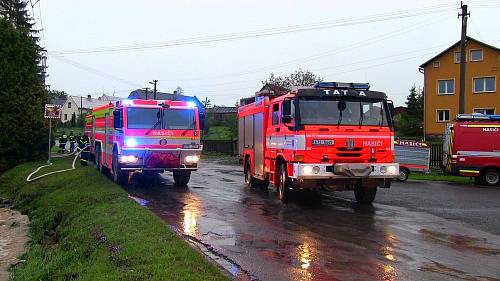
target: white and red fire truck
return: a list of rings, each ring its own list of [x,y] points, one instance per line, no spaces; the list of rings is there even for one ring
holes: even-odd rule
[[[455,120],[446,127],[443,146],[444,154],[443,163],[449,173],[456,175],[466,176],[475,178],[477,183],[494,186],[499,184],[500,180],[500,115],[468,114],[459,114]]]
[[[399,165],[394,162],[394,136],[391,111],[393,110],[392,102],[388,102],[385,92],[369,91],[369,84],[356,83],[319,82],[310,87],[296,87],[282,95],[258,93],[254,97],[243,99],[238,110],[239,148],[243,163],[246,185],[253,187],[262,186],[267,188],[270,181],[277,190],[280,200],[287,201],[295,189],[307,189],[354,190],[357,201],[361,203],[370,203],[375,199],[377,187],[390,187],[390,181],[399,176]]]
[[[94,108],[91,114],[87,115],[86,132],[90,140],[91,148],[90,152],[96,167],[99,171],[109,170],[113,176],[114,182],[121,183],[127,181],[130,172],[137,171],[151,175],[171,170],[176,185],[186,185],[189,181],[191,171],[196,171],[202,148],[200,140],[200,123],[197,106],[192,102],[163,100],[132,100],[126,99]]]

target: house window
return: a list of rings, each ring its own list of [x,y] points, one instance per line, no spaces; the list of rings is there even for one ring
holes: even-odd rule
[[[483,51],[482,49],[479,49],[475,50],[471,50],[470,53],[470,61],[482,61],[483,59]]]
[[[439,68],[440,66],[440,61],[434,61],[433,64],[434,69],[435,68]]]
[[[437,110],[437,122],[446,122],[450,120],[450,111],[446,109],[447,110]]]
[[[474,93],[495,92],[496,91],[495,87],[496,82],[496,78],[494,77],[480,77],[478,78],[473,78],[473,81]]]
[[[460,62],[461,53],[462,52],[458,51],[453,54],[455,55],[454,58],[455,63],[460,63],[461,61]],[[465,55],[465,63],[467,60],[467,55]]]
[[[71,102],[68,102],[68,108],[71,108]]]
[[[64,120],[68,120],[67,115],[68,114],[64,114]]]
[[[273,125],[277,125],[279,122],[279,104],[275,104],[273,105],[272,118],[272,123]]]
[[[493,108],[475,108],[474,111],[474,113],[480,113],[490,115],[494,115],[495,113],[495,109]]]
[[[453,94],[454,92],[454,80],[452,79],[448,79],[450,80],[438,80],[438,94],[441,95],[446,95]]]

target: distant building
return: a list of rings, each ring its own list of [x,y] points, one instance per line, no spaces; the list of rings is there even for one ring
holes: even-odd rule
[[[424,135],[429,136],[441,136],[447,123],[454,119],[459,112],[460,72],[460,41],[459,41],[419,66],[424,75]],[[466,56],[465,113],[474,113],[497,114],[500,107],[499,81],[500,67],[500,49],[467,36],[466,49]]]
[[[103,101],[109,101],[114,102],[119,101],[123,99],[122,97],[118,97],[104,94],[98,98]]]
[[[213,117],[214,120],[219,121],[226,121],[235,120],[235,119],[237,115],[238,109],[239,108],[235,107],[215,106],[211,108],[207,108],[206,111],[207,118]]]
[[[396,116],[400,114],[408,112],[407,111],[407,107],[401,106],[397,106],[399,107],[395,107],[394,110],[394,116]]]
[[[105,101],[98,98],[92,98],[90,94],[86,97],[76,96],[69,96],[64,104],[63,103],[61,114],[61,122],[65,123],[66,122],[71,121],[72,116],[74,113],[77,119],[79,117],[80,113],[85,114],[89,113],[92,108],[110,103],[110,101]]]
[[[259,96],[270,96],[274,97],[275,96],[279,96],[287,93],[291,90],[290,89],[276,85],[267,83],[257,92],[256,92],[254,96],[249,97],[240,99],[240,105],[246,105],[254,102],[256,97]]]
[[[68,98],[51,98],[50,103],[51,104],[55,105],[60,106],[62,107],[65,103],[67,99]]]

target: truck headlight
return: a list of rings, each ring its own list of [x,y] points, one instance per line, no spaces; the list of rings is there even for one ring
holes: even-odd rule
[[[195,155],[189,155],[185,157],[185,161],[188,163],[197,163],[199,160],[199,156]]]
[[[120,162],[125,163],[134,163],[138,161],[138,157],[134,155],[124,155],[120,156]]]
[[[398,170],[398,169],[395,165],[391,165],[387,167],[387,172],[390,174],[397,174]]]
[[[312,174],[313,169],[312,166],[303,166],[303,173],[308,175]]]

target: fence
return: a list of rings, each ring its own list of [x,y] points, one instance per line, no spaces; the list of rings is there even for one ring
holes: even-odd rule
[[[237,155],[238,152],[237,147],[237,140],[203,140],[203,150],[207,152],[212,152],[230,155]],[[443,154],[443,147],[442,142],[433,142],[429,144],[431,145],[431,149],[430,166],[434,168],[440,168],[441,166]]]
[[[443,154],[443,143],[441,142],[432,142],[431,144],[430,142],[431,148],[431,153],[430,162],[430,166],[434,168],[440,168],[442,164]]]
[[[225,154],[230,155],[237,155],[238,152],[237,147],[237,140],[203,140],[203,150],[207,152],[213,152]]]

